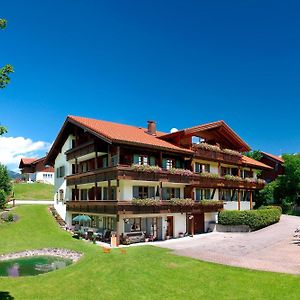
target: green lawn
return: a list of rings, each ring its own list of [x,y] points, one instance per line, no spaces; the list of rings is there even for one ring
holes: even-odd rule
[[[63,269],[34,277],[12,278],[0,278],[0,292],[7,292],[16,299],[148,299],[299,299],[300,276],[254,271],[208,263],[188,258],[176,256],[166,250],[150,246],[132,247],[127,250],[127,254],[121,254],[117,248],[109,254],[103,254],[99,246],[79,240],[72,239],[68,233],[60,229],[48,212],[46,207],[41,205],[24,205],[16,208],[15,212],[20,216],[20,220],[15,224],[0,223],[0,253],[34,248],[49,247],[60,247],[77,250],[84,253],[84,257],[77,263]]]
[[[20,200],[52,200],[53,198],[54,189],[53,185],[42,183],[17,183],[13,185],[15,199]]]

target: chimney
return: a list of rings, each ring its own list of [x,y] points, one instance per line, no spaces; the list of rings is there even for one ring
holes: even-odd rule
[[[152,135],[156,135],[156,122],[154,121],[148,121],[148,133]]]

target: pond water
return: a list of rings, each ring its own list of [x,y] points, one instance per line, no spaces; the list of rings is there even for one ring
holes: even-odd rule
[[[8,260],[4,261],[0,261],[0,276],[16,277],[23,276],[32,276],[49,272],[54,270],[63,268],[72,263],[72,259],[66,259],[58,257],[50,256],[33,256],[31,257],[21,258]]]

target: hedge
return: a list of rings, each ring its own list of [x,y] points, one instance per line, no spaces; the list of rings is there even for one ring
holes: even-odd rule
[[[278,222],[280,220],[281,212],[277,207],[267,207],[260,209],[256,210],[234,211],[226,210],[228,211],[223,211],[219,212],[218,223],[224,225],[247,225],[253,230],[257,230]]]

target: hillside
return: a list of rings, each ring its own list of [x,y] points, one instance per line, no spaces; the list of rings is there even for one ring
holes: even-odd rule
[[[15,183],[13,187],[14,189],[14,193],[15,199],[20,200],[52,200],[53,198],[53,192],[54,188],[53,185],[46,184],[42,183]]]

